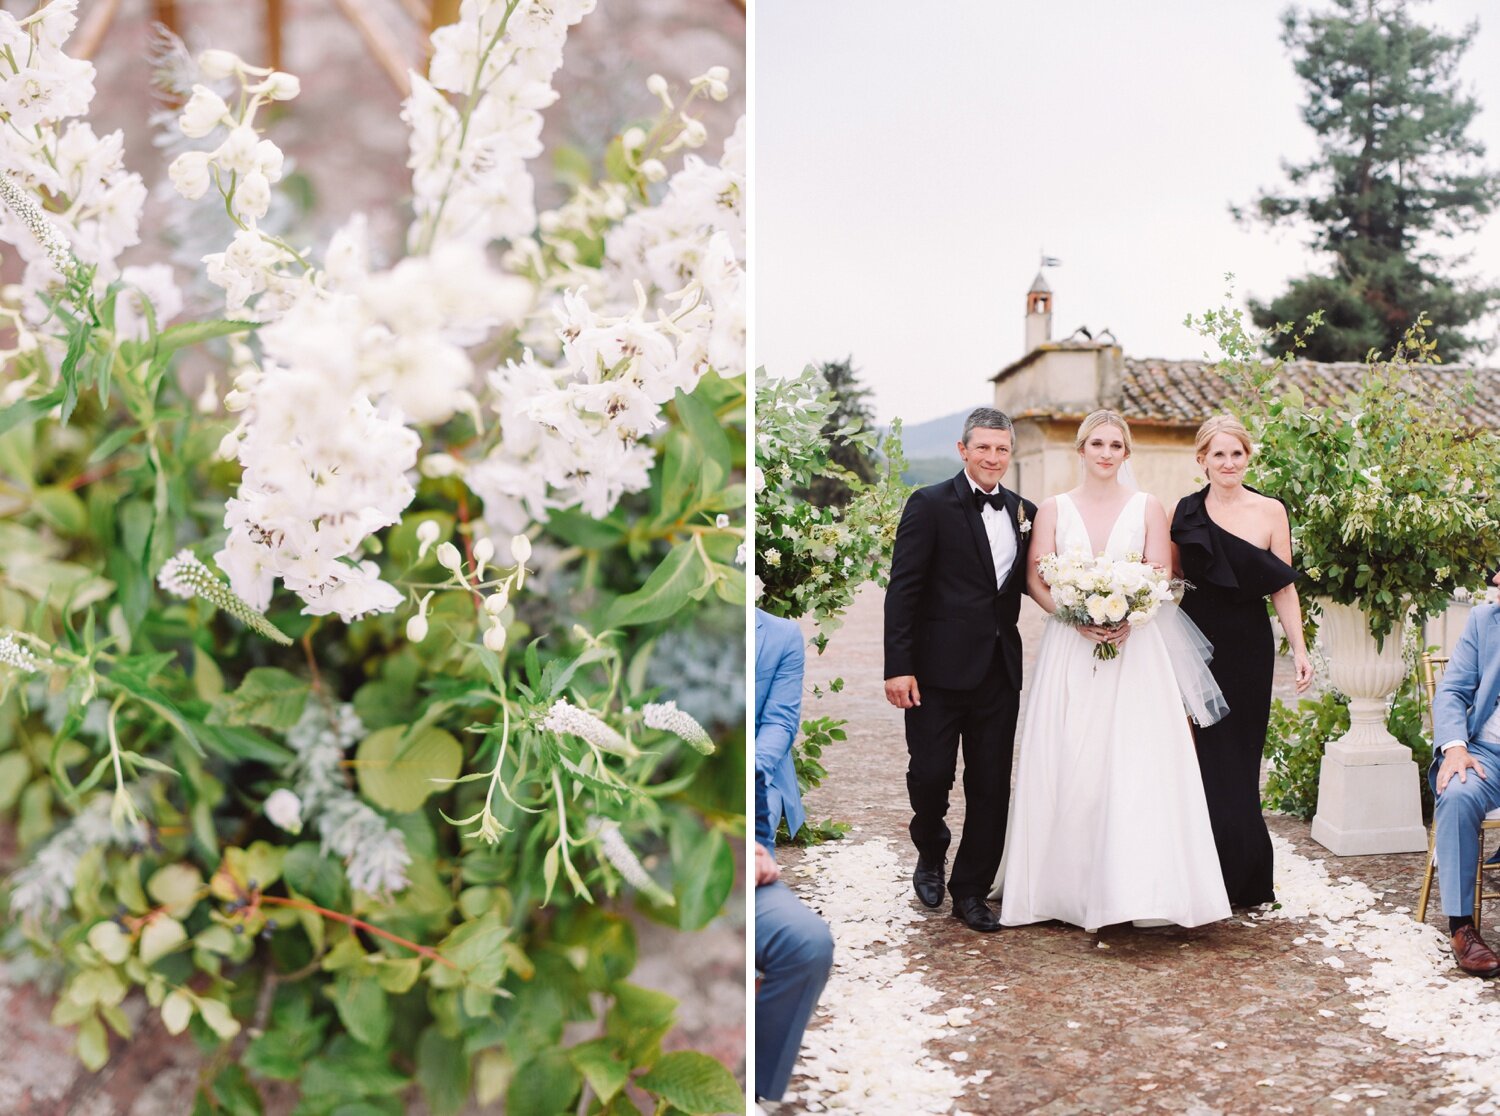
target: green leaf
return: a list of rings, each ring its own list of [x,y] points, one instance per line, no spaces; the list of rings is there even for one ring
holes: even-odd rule
[[[27,783],[31,772],[31,764],[25,755],[16,751],[0,753],[0,812],[7,812],[14,807]]]
[[[419,1040],[417,1051],[417,1078],[428,1106],[435,1116],[455,1116],[463,1108],[469,1092],[469,1060],[464,1051],[461,1041],[445,1037],[435,1025],[426,1029]]]
[[[178,920],[164,914],[160,914],[149,922],[142,931],[139,944],[140,961],[149,966],[166,956],[187,940],[187,935],[184,927]]]
[[[88,514],[84,501],[73,491],[58,484],[37,490],[33,497],[33,507],[44,522],[65,536],[76,537],[83,535],[88,527]]]
[[[103,921],[94,925],[89,931],[87,937],[88,944],[106,961],[111,964],[121,964],[131,955],[131,942],[120,926],[114,921]]]
[[[617,599],[610,610],[608,626],[621,626],[641,624],[668,617],[684,608],[694,592],[701,585],[704,572],[700,556],[692,541],[688,540],[676,545],[647,579],[640,589]]]
[[[717,466],[720,479],[728,474],[732,464],[732,449],[729,435],[712,408],[695,394],[690,395],[678,390],[674,400],[675,406],[686,430],[703,452],[706,459]]]
[[[97,1015],[91,1015],[80,1024],[76,1046],[76,1051],[81,1062],[92,1072],[97,1072],[106,1064],[109,1058],[108,1040],[103,1024]]]
[[[430,795],[442,788],[430,780],[437,779],[451,780],[460,773],[463,757],[462,747],[452,735],[442,729],[428,728],[406,743],[407,725],[396,725],[374,732],[360,744],[356,754],[356,767],[361,793],[375,805],[398,814],[417,810]]]
[[[263,1076],[278,1080],[293,1081],[301,1076],[308,1062],[320,1049],[329,1020],[326,1015],[312,1015],[311,1000],[304,987],[288,987],[283,985],[278,991],[272,1014],[271,1026],[248,1045],[243,1060],[246,1068]]]
[[[392,1018],[388,997],[374,977],[356,975],[350,970],[341,972],[333,987],[327,990],[348,1033],[360,1042],[373,1049],[384,1045],[390,1033]]]
[[[507,1091],[506,1116],[555,1116],[572,1108],[581,1085],[581,1077],[562,1050],[548,1050],[519,1067]]]
[[[729,1070],[714,1058],[696,1051],[678,1051],[665,1054],[647,1074],[636,1082],[642,1088],[656,1094],[676,1108],[695,1116],[713,1116],[720,1113],[737,1113],[743,1110],[743,1094]]]
[[[276,668],[260,667],[249,671],[240,686],[219,703],[212,721],[234,725],[251,724],[284,732],[294,726],[303,712],[310,690],[308,683],[285,671]]]
[[[613,986],[614,1002],[606,1017],[606,1034],[618,1044],[622,1058],[630,1065],[649,1064],[655,1060],[661,1041],[674,1025],[678,1001],[668,994],[623,982]]]
[[[569,1057],[573,1064],[581,1073],[601,1102],[608,1103],[628,1080],[629,1068],[618,1056],[616,1044],[607,1039],[597,1039],[574,1047],[568,1050]]]
[[[121,356],[127,365],[137,365],[149,357],[162,359],[183,348],[212,339],[237,333],[247,332],[256,328],[256,323],[241,321],[217,319],[213,320],[186,322],[171,326],[150,340],[128,343],[121,346]]]
[[[547,524],[547,534],[573,546],[588,550],[602,550],[609,549],[619,544],[625,536],[625,530],[622,525],[611,520],[599,520],[576,511],[562,510],[550,513]]]
[[[172,990],[161,1004],[161,1014],[164,1026],[168,1033],[174,1035],[181,1034],[187,1027],[194,1012],[194,1002],[188,994],[180,990]]]
[[[344,909],[347,903],[347,890],[345,873],[338,862],[324,855],[317,842],[300,842],[288,850],[282,868],[285,880],[292,889],[309,898],[319,905],[331,909]]]
[[[18,425],[32,422],[47,415],[52,409],[64,401],[65,389],[62,385],[40,398],[13,403],[0,410],[0,435]]]
[[[734,877],[734,858],[727,840],[720,834],[712,832],[705,833],[691,816],[677,815],[669,833],[673,860],[673,891],[677,901],[679,928],[686,930],[701,929],[718,914],[732,889]]]

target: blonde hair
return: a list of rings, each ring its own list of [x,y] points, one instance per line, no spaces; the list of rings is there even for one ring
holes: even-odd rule
[[[1200,427],[1196,435],[1194,449],[1196,459],[1201,463],[1214,437],[1219,434],[1229,434],[1240,442],[1248,458],[1253,452],[1252,442],[1247,428],[1237,419],[1230,415],[1215,415],[1206,420]]]
[[[1100,409],[1089,414],[1081,423],[1075,438],[1075,450],[1081,451],[1090,434],[1096,429],[1105,425],[1112,425],[1121,430],[1127,456],[1133,452],[1132,438],[1129,426],[1123,416],[1112,410]]]

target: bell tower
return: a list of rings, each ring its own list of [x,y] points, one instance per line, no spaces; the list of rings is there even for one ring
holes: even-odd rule
[[[1025,353],[1029,353],[1051,340],[1052,302],[1052,292],[1040,270],[1027,294],[1025,326]]]

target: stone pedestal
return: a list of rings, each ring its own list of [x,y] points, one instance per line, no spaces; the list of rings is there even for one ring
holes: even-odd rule
[[[1318,806],[1310,836],[1338,856],[1423,851],[1427,848],[1426,830],[1422,822],[1419,786],[1420,773],[1410,751],[1386,729],[1388,699],[1400,684],[1405,672],[1401,651],[1403,628],[1397,624],[1379,650],[1369,633],[1366,615],[1357,607],[1323,601],[1319,636],[1328,658],[1331,683],[1350,698],[1350,731],[1328,746],[1320,768]]]

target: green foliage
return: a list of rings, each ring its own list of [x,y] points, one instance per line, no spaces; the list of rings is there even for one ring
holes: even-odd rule
[[[1347,732],[1350,725],[1348,697],[1330,689],[1316,698],[1302,698],[1293,709],[1279,699],[1273,700],[1264,753],[1269,765],[1264,792],[1265,808],[1311,820],[1316,812],[1321,761],[1327,744]],[[1409,747],[1422,775],[1420,782],[1424,818],[1430,820],[1433,811],[1430,787],[1425,774],[1432,758],[1432,744],[1423,722],[1425,696],[1416,673],[1412,673],[1393,697],[1387,724],[1388,730],[1403,744]]]
[[[802,737],[793,745],[793,759],[800,793],[805,797],[809,791],[821,785],[828,774],[821,761],[824,749],[835,742],[847,740],[847,720],[825,717],[803,720],[801,727]],[[778,830],[777,843],[808,846],[842,838],[851,827],[846,823],[826,819],[820,822],[808,817],[795,837],[789,836],[784,819]],[[831,689],[842,689],[842,679],[837,679]]]
[[[1290,514],[1294,554],[1307,579],[1300,587],[1314,617],[1317,597],[1360,606],[1370,617],[1370,631],[1380,642],[1398,620],[1418,621],[1445,611],[1455,591],[1468,590],[1495,563],[1495,539],[1500,533],[1500,439],[1493,431],[1466,429],[1454,417],[1472,395],[1472,386],[1464,377],[1443,373],[1424,316],[1408,331],[1389,361],[1369,363],[1356,388],[1344,398],[1320,403],[1282,376],[1285,359],[1265,363],[1256,356],[1265,338],[1246,331],[1240,310],[1219,310],[1189,321],[1218,342],[1226,357],[1219,367],[1233,389],[1230,407],[1244,421],[1256,446],[1248,479],[1257,488],[1284,501]],[[1307,326],[1315,331],[1322,322],[1315,314]],[[1295,349],[1306,333],[1290,338]]]
[[[1431,252],[1433,240],[1476,231],[1500,198],[1500,175],[1479,164],[1486,148],[1468,134],[1480,105],[1463,89],[1457,65],[1472,44],[1477,24],[1454,36],[1417,23],[1401,0],[1334,0],[1331,12],[1286,12],[1283,38],[1308,95],[1302,117],[1317,136],[1318,153],[1304,163],[1286,166],[1291,191],[1261,194],[1248,215],[1269,225],[1311,228],[1311,247],[1332,257],[1332,274],[1303,276],[1268,304],[1253,306],[1254,322],[1263,329],[1323,310],[1325,327],[1307,341],[1306,356],[1319,361],[1364,360],[1371,349],[1390,354],[1421,311],[1438,322],[1443,349],[1460,355],[1481,341],[1473,327],[1500,302],[1500,289],[1463,278]],[[1274,341],[1264,350],[1272,356],[1278,351]]]
[[[823,362],[816,367],[833,399],[833,408],[824,420],[822,433],[828,440],[828,453],[831,464],[862,483],[872,483],[881,471],[875,448],[860,442],[838,438],[838,432],[847,428],[874,429],[875,416],[869,402],[870,391],[861,384],[851,356],[839,361]],[[839,472],[820,472],[806,489],[798,493],[799,497],[818,507],[845,506],[853,498],[854,492]]]
[[[818,626],[814,644],[821,653],[861,584],[871,581],[885,585],[894,535],[909,488],[900,480],[903,464],[897,423],[884,443],[857,418],[831,433],[825,428],[839,405],[818,369],[809,365],[799,376],[782,379],[765,378],[757,387],[756,486],[758,605],[772,614],[789,617],[814,616]],[[880,474],[871,481],[863,481],[833,460],[832,449],[839,444],[883,453]],[[849,488],[851,498],[841,507],[819,507],[798,496],[820,477],[835,477]]]
[[[245,328],[241,323],[195,323],[128,351],[100,323],[80,329],[67,425],[48,405],[8,411],[0,438],[0,634],[18,648],[0,659],[0,823],[13,827],[25,862],[0,899],[60,990],[54,1022],[77,1030],[77,1056],[93,1070],[110,1058],[110,1036],[132,1033],[122,1001],[138,991],[171,1034],[190,1033],[210,1053],[195,1111],[257,1113],[266,1082],[294,1083],[298,1116],[406,1111],[419,1101],[436,1114],[506,1099],[512,1112],[633,1112],[624,1085],[684,1112],[718,1111],[734,1081],[706,1055],[662,1054],[660,1039],[675,1022],[675,1001],[627,984],[636,957],[629,902],[689,933],[720,914],[734,886],[733,842],[742,837],[745,739],[739,716],[706,725],[718,748],[708,756],[645,719],[645,704],[673,699],[644,681],[659,639],[713,640],[744,630],[743,527],[746,405],[744,381],[709,374],[669,407],[649,488],[598,520],[567,512],[536,530],[539,570],[492,569],[476,591],[416,552],[415,526],[426,519],[466,549],[478,539],[466,490],[455,478],[423,478],[406,519],[381,539],[387,576],[408,594],[410,606],[347,626],[298,614],[287,595],[275,597],[267,620],[297,642],[283,647],[202,595],[183,601],[157,588],[160,565],[184,546],[204,556],[216,550],[236,473],[213,453],[228,425],[198,418],[167,357],[178,347]],[[410,855],[403,886],[360,888],[349,850],[334,847],[334,803]],[[335,723],[347,705],[364,723],[323,762],[328,785],[308,789],[314,754],[298,734]],[[509,596],[497,618],[508,640],[496,651],[482,639],[491,622],[482,602],[503,583]],[[300,791],[300,832],[268,815],[273,792]],[[437,443],[476,436],[465,418],[425,434]],[[592,720],[577,729],[548,724],[563,703]],[[406,636],[419,599],[431,630],[421,639]],[[597,1037],[568,1046],[569,1026]]]

